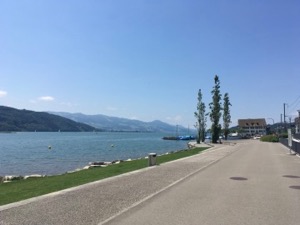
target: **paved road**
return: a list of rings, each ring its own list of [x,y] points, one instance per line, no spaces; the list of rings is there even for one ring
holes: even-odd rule
[[[110,221],[108,224],[120,224],[124,225],[145,224],[183,224],[189,224],[214,225],[218,224],[227,225],[293,225],[300,224],[300,159],[296,156],[287,155],[287,150],[279,144],[263,143],[253,140],[251,144],[240,146],[238,151],[206,169],[199,172],[183,182],[143,203]]]
[[[217,146],[202,154],[182,160],[146,169],[133,173],[93,183],[69,190],[14,204],[0,206],[0,225],[17,224],[215,224],[270,224],[274,225],[285,224],[299,224],[300,220],[300,191],[300,158],[288,155],[288,150],[279,144],[262,143],[258,141],[246,141],[233,146],[223,145]]]

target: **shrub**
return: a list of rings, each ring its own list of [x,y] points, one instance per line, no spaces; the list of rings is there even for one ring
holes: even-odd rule
[[[279,138],[288,138],[288,133],[283,133],[279,135]]]
[[[277,136],[273,135],[264,135],[266,136],[262,136],[260,139],[261,141],[266,142],[279,142],[279,138]]]

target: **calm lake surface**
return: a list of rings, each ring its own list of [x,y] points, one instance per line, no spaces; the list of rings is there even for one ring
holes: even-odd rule
[[[168,134],[152,133],[129,133],[99,132],[20,132],[15,133],[0,133],[0,176],[9,175],[29,175],[34,174],[49,175],[60,174],[86,166],[89,162],[98,161],[111,161],[120,159],[124,160],[129,159],[134,159],[148,156],[148,154],[153,152],[159,154],[188,148],[186,141],[170,141],[162,140],[162,136],[169,136]]]

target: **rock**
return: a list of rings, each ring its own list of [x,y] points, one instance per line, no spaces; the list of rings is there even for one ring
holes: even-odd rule
[[[105,162],[91,162],[88,164],[93,165],[105,165]]]
[[[24,179],[33,178],[40,178],[45,177],[43,175],[35,174],[31,175],[29,175],[24,177]]]
[[[103,168],[109,166],[107,165],[101,165],[99,166]]]
[[[100,167],[105,166],[103,165],[90,165],[89,168]]]
[[[21,176],[9,175],[8,176],[4,176],[3,181],[4,183],[17,180],[20,180],[25,179]]]

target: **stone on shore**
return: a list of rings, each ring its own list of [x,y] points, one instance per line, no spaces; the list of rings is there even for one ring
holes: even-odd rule
[[[24,179],[33,178],[40,178],[45,177],[43,175],[35,174],[31,175],[29,175],[24,177]]]
[[[22,176],[8,175],[6,176],[5,176],[2,178],[3,182],[4,183],[5,183],[17,180],[21,180],[24,178]]]

